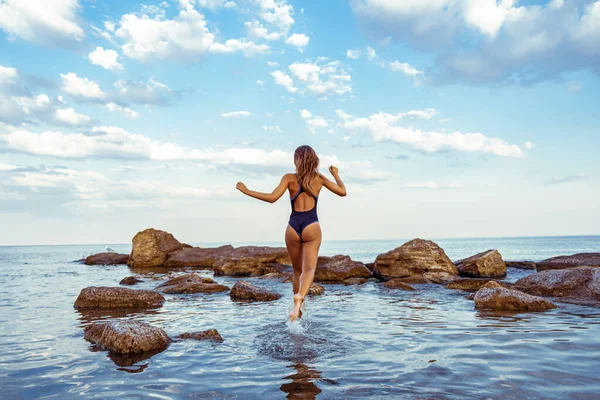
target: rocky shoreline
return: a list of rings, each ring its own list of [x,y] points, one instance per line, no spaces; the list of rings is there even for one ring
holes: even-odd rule
[[[360,285],[372,281],[391,291],[418,291],[418,285],[426,284],[437,285],[445,289],[468,291],[476,309],[498,311],[523,312],[543,311],[558,308],[554,302],[600,303],[600,253],[587,253],[556,257],[536,263],[529,261],[505,261],[497,250],[491,249],[452,263],[441,247],[429,240],[415,239],[376,257],[372,264],[352,260],[348,255],[322,256],[318,259],[314,283],[309,296],[324,295],[326,291],[322,284]],[[127,309],[149,309],[161,307],[168,299],[163,294],[228,293],[232,301],[278,301],[282,295],[239,279],[231,289],[209,277],[202,277],[193,270],[211,270],[214,276],[245,277],[259,277],[287,282],[291,280],[292,271],[286,248],[280,247],[250,246],[234,247],[229,245],[212,248],[195,247],[180,242],[170,233],[154,229],[145,229],[133,237],[131,254],[99,253],[82,260],[87,265],[127,265],[135,275],[122,279],[120,285],[135,285],[158,272],[162,281],[151,290],[139,290],[120,287],[90,287],[82,289],[73,307],[80,310]],[[125,356],[125,359],[142,359],[165,350],[173,340],[188,338],[218,342],[224,341],[216,330],[182,334],[170,339],[162,329],[132,320],[115,320],[86,326],[84,337],[95,345],[107,350],[116,357]],[[536,272],[513,283],[505,282],[507,267],[536,270]]]

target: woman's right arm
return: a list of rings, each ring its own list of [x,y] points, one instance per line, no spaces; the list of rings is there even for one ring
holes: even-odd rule
[[[339,176],[338,168],[334,166],[330,166],[329,169],[330,172],[333,176],[335,180],[335,183],[329,180],[329,179],[322,175],[320,176],[323,180],[323,185],[332,192],[342,197],[347,195],[345,186],[343,182]]]

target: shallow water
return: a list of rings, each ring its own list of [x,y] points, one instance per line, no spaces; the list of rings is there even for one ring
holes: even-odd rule
[[[477,312],[464,293],[433,285],[421,285],[415,292],[391,291],[372,283],[359,286],[326,285],[326,295],[308,300],[306,317],[299,325],[286,323],[285,316],[292,299],[291,285],[268,279],[253,278],[248,281],[283,293],[283,299],[269,303],[232,303],[227,294],[166,295],[167,302],[159,309],[125,315],[76,312],[72,306],[81,288],[93,285],[118,285],[119,280],[133,273],[125,266],[87,266],[71,262],[86,254],[104,251],[104,245],[66,246],[0,247],[0,381],[3,398],[152,398],[253,399],[309,398],[327,399],[348,398],[525,399],[597,399],[600,386],[597,368],[600,357],[600,308],[561,303],[558,309],[542,313],[501,314]],[[91,321],[103,318],[135,318],[161,327],[171,335],[216,327],[226,341],[219,343],[185,341],[173,343],[166,351],[144,360],[112,360],[105,351],[97,351],[83,339],[83,327]],[[600,238],[540,238],[437,240],[454,260],[491,248],[498,248],[506,259],[541,259],[555,255],[600,250]],[[376,254],[398,246],[402,241],[360,242],[325,242],[322,254],[346,254],[363,261],[372,261]],[[153,288],[160,280],[147,279],[136,288]],[[531,272],[509,269],[511,281]],[[216,280],[230,286],[237,280],[220,276]],[[127,245],[111,245],[117,251],[129,252]]]

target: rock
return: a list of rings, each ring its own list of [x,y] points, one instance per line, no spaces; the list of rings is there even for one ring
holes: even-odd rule
[[[177,337],[183,339],[206,340],[220,343],[224,340],[216,329],[210,329],[205,331],[186,333],[188,332],[182,334]]]
[[[205,268],[212,268],[215,262],[225,257],[235,249],[230,245],[226,245],[215,248],[207,248],[193,247],[185,248],[169,253],[166,260],[163,265],[166,267],[182,267]]]
[[[343,284],[348,286],[353,285],[360,285],[365,284],[368,280],[364,278],[350,278],[343,281]]]
[[[458,270],[445,253],[437,244],[431,241],[419,239],[414,239],[399,247],[386,253],[378,255],[375,261],[374,270],[374,274],[382,277],[386,279],[407,277],[417,275],[423,275],[428,272],[442,272],[451,275],[458,275]]]
[[[130,276],[125,278],[124,278],[118,283],[121,285],[134,285],[143,281],[134,276]]]
[[[127,264],[129,258],[129,254],[122,254],[111,252],[104,252],[93,255],[91,255],[85,258],[84,263],[88,265],[112,265]]]
[[[312,296],[311,297],[323,295],[325,292],[325,288],[317,283],[315,283],[313,282],[310,287],[308,292],[308,296]]]
[[[364,265],[372,272],[374,268],[374,262],[372,263],[365,263]]]
[[[233,287],[230,292],[230,296],[232,300],[237,301],[272,301],[281,298],[280,294],[263,289],[243,281],[238,281]]]
[[[513,288],[533,295],[546,296],[587,300],[600,301],[600,268],[594,267],[575,267],[577,268],[550,270],[542,271],[528,276],[519,280],[513,284]]]
[[[529,261],[505,261],[507,267],[522,269],[531,269],[535,270],[537,268],[537,264],[535,262]]]
[[[140,353],[162,351],[166,349],[171,341],[167,334],[161,329],[142,322],[130,320],[117,320],[103,323],[93,323],[85,327],[84,332],[84,338],[89,341],[99,345],[105,349],[122,354]]]
[[[292,273],[286,272],[282,273],[278,272],[271,272],[273,273],[268,273],[264,275],[260,276],[260,279],[280,279],[278,280],[286,281],[287,279],[292,277]]]
[[[474,298],[476,293],[470,293],[466,298],[469,300],[474,300]]]
[[[224,275],[231,276],[257,276],[273,272],[281,272],[285,267],[281,264],[291,265],[286,248],[280,248],[252,246],[243,246],[235,249],[219,260],[214,263],[213,268],[216,276]]]
[[[483,286],[474,296],[475,306],[478,309],[484,309],[498,311],[544,311],[550,309],[557,308],[553,303],[541,297],[533,296],[517,290],[508,289],[503,287],[498,282],[490,281]]]
[[[432,282],[421,275],[414,275],[412,276],[400,278],[394,278],[393,280],[407,284],[431,284]]]
[[[165,300],[161,294],[150,290],[136,290],[127,288],[115,287],[89,287],[81,290],[79,295],[75,302],[74,307],[78,309],[91,308],[151,308],[161,306]]]
[[[217,283],[211,278],[203,278],[196,274],[191,273],[172,278],[156,287],[157,289],[167,294],[179,294],[204,293],[212,293],[228,291],[228,287]]]
[[[563,269],[572,268],[580,266],[600,267],[600,253],[581,253],[576,255],[554,257],[537,263],[537,270],[540,271],[556,269]]]
[[[506,276],[506,265],[500,254],[497,250],[489,250],[456,262],[457,267],[460,275],[464,276],[480,278],[500,278]]]
[[[337,255],[332,257],[328,257],[324,256],[318,257],[317,266],[315,272],[315,280],[319,282],[341,282],[351,278],[362,278],[366,279],[371,277],[372,273],[363,263],[351,260],[350,256],[341,255]]]
[[[457,275],[445,272],[427,272],[423,274],[423,278],[424,278],[433,283],[439,284],[443,284],[451,282],[459,278],[458,277]]]
[[[163,231],[152,229],[147,229],[136,234],[132,241],[132,251],[128,263],[130,267],[138,268],[162,266],[166,260],[169,253],[185,248],[185,246],[174,238],[172,234]]]
[[[399,279],[393,279],[385,282],[384,281],[383,286],[389,289],[400,289],[410,291],[414,291],[415,289],[406,283],[402,281]]]
[[[479,278],[470,279],[468,278],[462,278],[452,281],[445,286],[450,289],[464,290],[469,291],[474,291],[478,290],[488,283],[492,281],[491,279]],[[505,287],[502,283],[501,286]]]

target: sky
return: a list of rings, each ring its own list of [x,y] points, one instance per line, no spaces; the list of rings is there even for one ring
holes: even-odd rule
[[[325,240],[475,237],[600,234],[600,161],[600,1],[586,0],[165,0],[0,0],[0,245],[45,244],[128,243],[137,231],[151,227],[169,231],[185,243],[282,241],[291,206],[286,195],[273,205],[254,200],[234,190],[238,180],[257,191],[270,192],[284,173],[293,172],[293,151],[298,145],[311,144],[320,156],[322,174],[331,164],[337,166],[349,192],[343,199],[323,190],[319,203],[319,216]]]

